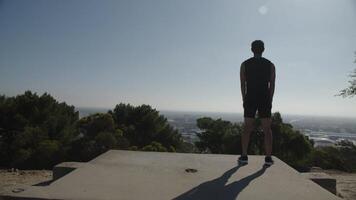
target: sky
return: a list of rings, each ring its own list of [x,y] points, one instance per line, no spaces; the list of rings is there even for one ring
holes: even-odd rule
[[[270,0],[144,0],[98,1],[87,0],[65,1],[29,0],[0,0],[0,95],[13,96],[30,90],[40,94],[47,92],[59,100],[78,107],[112,108],[120,102],[136,105],[148,104],[159,110],[228,112],[243,112],[239,78],[240,63],[252,56],[250,45],[253,40],[260,39],[265,42],[265,57],[271,60],[276,66],[276,87],[272,110],[287,114],[356,117],[356,98],[344,98],[334,96],[342,89],[348,86],[348,76],[356,66],[356,1],[352,0]]]

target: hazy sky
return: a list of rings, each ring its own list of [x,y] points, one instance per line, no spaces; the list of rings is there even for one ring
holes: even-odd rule
[[[356,66],[354,53],[356,49],[356,0],[281,0],[277,1],[197,0],[159,0],[91,1],[87,0],[65,1],[6,0],[0,2],[0,93],[11,96],[30,90],[40,93],[48,92],[59,100],[78,107],[101,107],[112,108],[116,103],[149,104],[160,110],[172,110],[242,112],[242,105],[239,81],[239,70],[241,62],[251,56],[250,42],[258,38],[265,42],[266,51],[264,56],[275,64],[277,73],[276,88],[273,110],[286,114],[328,115],[333,116],[356,116],[356,98],[346,99],[334,96],[341,89],[347,86],[348,75]]]

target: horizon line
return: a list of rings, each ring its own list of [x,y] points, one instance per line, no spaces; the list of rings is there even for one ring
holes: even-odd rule
[[[236,114],[243,115],[243,113],[241,112],[236,112],[230,111],[232,112],[226,111],[212,111],[192,110],[182,110],[168,109],[164,109],[152,108],[160,112],[182,112],[199,113],[203,113],[222,114]],[[335,118],[354,119],[356,119],[356,116],[347,116],[331,115],[327,115],[307,114],[301,114],[287,113],[283,113],[279,111],[274,111],[276,112],[272,112],[272,114],[278,112],[280,113],[282,117],[285,116],[289,116],[312,117],[318,117]],[[100,109],[109,111],[114,109],[116,105],[115,104],[114,108],[103,107],[99,107],[79,106],[74,106],[76,109],[76,110],[80,111],[78,109]],[[130,104],[131,105],[135,106],[136,105]],[[145,104],[148,105],[150,104]]]

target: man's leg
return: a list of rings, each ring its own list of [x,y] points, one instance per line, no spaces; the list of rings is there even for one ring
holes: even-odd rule
[[[272,150],[272,138],[271,121],[272,121],[271,118],[262,118],[261,120],[262,124],[262,128],[264,133],[265,149],[266,156],[271,156]]]
[[[244,131],[242,135],[242,141],[241,139],[242,147],[242,155],[245,156],[247,155],[247,151],[249,142],[250,134],[253,130],[254,126],[254,123],[255,119],[253,118],[245,118],[244,121],[245,121],[244,126]]]

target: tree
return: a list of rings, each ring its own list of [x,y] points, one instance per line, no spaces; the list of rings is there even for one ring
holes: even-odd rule
[[[196,134],[200,141],[194,143],[201,152],[220,153],[235,154],[241,152],[240,140],[241,130],[241,126],[237,124],[232,124],[231,122],[220,119],[215,120],[209,117],[205,117],[203,118],[197,119],[197,127],[204,131]]]
[[[168,123],[167,119],[156,110],[151,108],[151,106],[147,105],[143,105],[135,107],[129,104],[124,104],[123,103],[116,105],[114,110],[107,112],[112,115],[115,123],[115,126],[122,130],[125,138],[127,138],[131,146],[135,146],[140,149],[148,145],[152,145],[153,141],[162,145],[165,148],[160,148],[162,149],[170,150],[174,149],[178,151],[182,148],[183,141],[181,135]]]
[[[340,91],[341,92],[337,95],[344,97],[352,97],[356,95],[356,68],[349,76],[353,80],[347,81],[350,83],[349,87],[346,88]]]
[[[356,69],[354,69],[354,71],[348,76],[352,79],[348,81],[350,85],[348,85],[350,86],[344,89],[339,92],[338,96],[341,96],[345,98],[346,97],[352,97],[356,95]],[[356,64],[356,59],[355,62]],[[355,54],[356,56],[356,53]]]
[[[313,147],[311,142],[308,137],[304,135],[297,130],[293,129],[293,125],[284,122],[279,112],[273,114],[272,119],[272,127],[271,125],[273,136],[273,154],[290,165],[297,168],[304,167],[307,163],[311,152]]]
[[[128,104],[120,104],[116,106],[114,110],[107,113],[98,113],[79,119],[78,113],[73,106],[69,106],[65,103],[59,103],[53,97],[46,93],[40,96],[27,90],[24,94],[13,97],[7,97],[0,94],[0,167],[11,167],[31,169],[51,168],[57,163],[70,160],[75,161],[87,161],[110,149],[127,149],[136,150],[180,152],[186,151],[191,147],[183,142],[182,138],[178,131],[168,124],[167,119],[157,111],[148,105],[143,105],[135,107]]]
[[[6,167],[33,168],[47,168],[66,159],[68,149],[75,138],[79,133],[76,127],[76,123],[79,118],[78,112],[73,107],[66,104],[57,102],[53,97],[46,93],[40,96],[27,90],[24,94],[13,97],[0,96],[0,165]]]
[[[78,125],[81,135],[81,136],[72,146],[71,151],[71,159],[81,161],[87,161],[92,159],[104,152],[110,149],[127,149],[129,146],[129,142],[123,135],[123,131],[116,127],[113,117],[110,113],[97,113],[83,118],[78,121]]]

